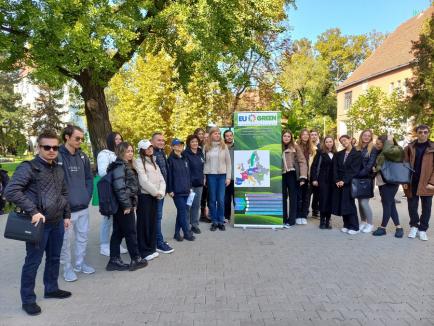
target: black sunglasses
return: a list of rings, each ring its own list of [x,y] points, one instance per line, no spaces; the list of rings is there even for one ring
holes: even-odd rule
[[[52,151],[57,152],[59,148],[59,146],[54,146],[44,145],[40,145],[40,148],[42,148],[46,151],[54,150]]]

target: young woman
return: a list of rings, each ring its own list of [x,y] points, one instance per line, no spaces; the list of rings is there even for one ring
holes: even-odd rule
[[[296,224],[307,224],[307,216],[309,211],[311,192],[310,186],[308,182],[307,182],[300,186],[300,190],[298,193],[298,203],[297,208],[298,208]],[[309,180],[309,175],[312,164],[316,155],[317,149],[311,140],[309,130],[304,129],[300,132],[300,136],[297,142],[299,146],[305,157],[307,164],[307,180]]]
[[[396,228],[395,237],[399,238],[403,238],[403,229],[400,224],[399,217],[396,207],[395,196],[400,185],[390,184],[386,183],[382,178],[379,172],[382,166],[386,160],[396,162],[403,162],[404,156],[404,150],[397,143],[393,136],[382,136],[377,139],[375,146],[379,153],[376,160],[376,166],[372,169],[377,173],[376,177],[376,181],[379,188],[383,210],[383,214],[381,226],[379,226],[377,230],[373,232],[373,236],[381,236],[386,234],[386,228],[389,220],[391,217]]]
[[[372,183],[374,182],[374,175],[371,169],[374,167],[378,153],[377,149],[373,146],[373,132],[368,129],[363,131],[360,135],[358,143],[356,149],[361,152],[362,161],[359,173],[356,176],[356,178],[367,178],[371,179]],[[368,233],[372,232],[373,228],[373,214],[372,209],[369,202],[371,198],[358,198],[358,203],[360,216],[361,220],[360,229],[361,232]]]
[[[128,270],[133,271],[147,266],[147,261],[141,257],[138,249],[134,209],[136,205],[139,188],[139,184],[136,170],[133,163],[134,151],[132,145],[126,142],[121,142],[116,148],[117,160],[108,166],[107,173],[113,169],[113,190],[117,199],[120,207],[113,217],[113,231],[110,242],[110,259],[106,267],[106,271],[121,270]],[[120,244],[123,238],[125,238],[129,254],[132,262],[128,265],[123,262],[120,257]]]
[[[318,188],[320,219],[319,229],[331,229],[330,221],[332,208],[332,195],[334,186],[333,165],[333,160],[336,153],[336,148],[334,138],[330,136],[326,136],[323,141],[321,148],[321,153],[318,154],[315,159],[311,169],[311,180],[312,186]]]
[[[158,200],[163,198],[165,194],[166,186],[164,178],[155,160],[153,146],[149,140],[141,140],[138,145],[139,153],[139,158],[136,159],[135,164],[137,170],[140,188],[138,199],[137,214],[137,225],[136,223],[138,246],[140,255],[148,261],[158,257],[156,238],[157,222],[157,217],[156,213]]]
[[[208,187],[209,203],[210,211],[212,218],[212,224],[210,230],[214,231],[218,228],[223,231],[225,230],[224,219],[224,205],[225,187],[230,184],[232,171],[230,155],[229,151],[221,136],[220,129],[216,127],[214,127],[209,130],[209,136],[204,146],[205,154],[205,159],[204,172],[206,176],[206,183]]]
[[[304,185],[307,181],[307,165],[306,160],[299,146],[294,143],[293,135],[288,129],[282,132],[282,146],[283,150],[282,157],[283,164],[282,179],[283,214],[283,220],[284,228],[289,228],[296,223],[297,209],[297,198],[300,187]],[[288,196],[289,194],[290,207],[288,215]]]
[[[190,241],[196,240],[191,231],[187,219],[187,214],[188,210],[187,201],[191,191],[191,180],[188,162],[183,153],[184,142],[175,138],[172,142],[172,151],[168,159],[168,164],[169,168],[168,173],[168,193],[173,198],[177,211],[175,230],[174,239],[178,241],[183,241],[183,239]],[[181,228],[183,232],[183,238],[180,233]]]
[[[351,137],[344,135],[339,138],[339,140],[344,149],[338,152],[333,162],[334,180],[335,185],[333,188],[332,214],[343,217],[343,227],[340,231],[353,235],[359,233],[359,225],[356,206],[354,198],[351,195],[351,189],[352,179],[357,175],[360,170],[361,160],[361,154],[351,145]]]
[[[122,137],[119,133],[115,132],[110,132],[106,138],[107,148],[108,149],[104,149],[98,153],[97,159],[97,163],[98,175],[102,177],[107,174],[107,169],[110,164],[116,160],[115,148],[123,141]],[[113,223],[113,219],[109,216],[102,216],[100,227],[100,254],[106,256],[110,257],[110,233]],[[120,251],[122,255],[128,252],[124,247],[120,246]]]
[[[199,138],[195,135],[191,135],[187,137],[187,147],[184,153],[189,165],[192,187],[192,189],[195,194],[193,202],[189,210],[189,218],[187,218],[191,226],[192,233],[200,234],[199,222],[200,206],[203,187],[204,181],[204,175],[203,171],[204,167],[204,157],[202,151],[199,146]]]
[[[208,215],[209,215],[208,202],[208,190],[206,184],[204,184],[202,188],[202,192],[200,202],[201,208],[199,221],[207,223],[211,223],[211,221]],[[198,128],[194,131],[194,135],[198,137],[199,141],[199,148],[201,149],[202,153],[203,154],[205,142],[205,136],[208,135],[203,128]]]

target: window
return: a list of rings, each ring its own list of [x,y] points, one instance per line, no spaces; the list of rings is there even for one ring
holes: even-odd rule
[[[347,91],[344,95],[344,110],[348,110],[351,107],[352,103],[352,91],[348,92]]]

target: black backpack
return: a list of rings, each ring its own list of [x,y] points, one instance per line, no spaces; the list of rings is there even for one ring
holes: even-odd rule
[[[108,216],[109,217],[113,215],[117,212],[119,208],[119,204],[113,189],[113,170],[110,170],[106,175],[101,178],[97,185],[98,190],[99,202],[99,209],[100,213],[104,216]]]

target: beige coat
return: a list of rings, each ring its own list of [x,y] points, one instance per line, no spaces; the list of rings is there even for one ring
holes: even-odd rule
[[[136,169],[137,170],[141,193],[145,194],[149,194],[156,198],[159,194],[164,197],[166,189],[166,184],[163,176],[157,164],[152,164],[151,159],[147,157],[145,160],[145,168],[141,158],[137,158],[135,161]]]
[[[297,175],[297,179],[303,178],[307,180],[308,178],[308,168],[306,160],[304,155],[302,151],[296,143],[295,146],[287,149],[283,152],[282,156],[283,162],[283,173],[295,170]]]
[[[205,152],[204,174],[226,174],[226,179],[231,179],[232,171],[232,167],[230,155],[229,151],[226,145],[222,150],[220,144],[213,144],[211,149]]]
[[[429,141],[429,145],[424,154],[422,160],[421,173],[419,183],[417,189],[416,196],[434,196],[434,190],[427,189],[428,184],[434,185],[434,142]],[[404,150],[405,156],[405,161],[410,163],[413,168],[416,154],[415,146],[415,142],[411,142]],[[410,199],[412,196],[412,187],[411,182],[404,191],[406,196]]]

